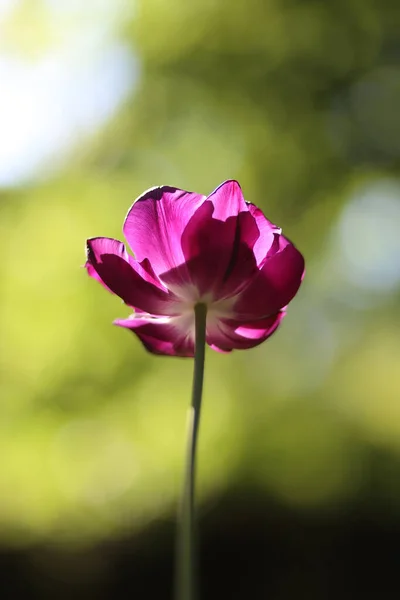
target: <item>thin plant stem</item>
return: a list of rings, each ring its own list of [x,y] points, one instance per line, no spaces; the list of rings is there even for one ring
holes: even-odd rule
[[[204,373],[205,354],[206,322],[207,308],[205,304],[200,303],[195,306],[195,349],[193,382],[191,404],[189,408],[187,422],[187,440],[185,469],[178,537],[176,600],[196,600],[197,591],[198,589],[196,579],[197,572],[196,555],[195,514],[194,508],[195,492],[196,454],[200,418]]]

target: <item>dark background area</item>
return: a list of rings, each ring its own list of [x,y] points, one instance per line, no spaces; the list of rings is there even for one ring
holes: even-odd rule
[[[220,498],[201,520],[201,598],[288,598],[333,599],[339,596],[348,599],[365,597],[396,598],[398,584],[398,546],[399,526],[381,517],[382,513],[369,506],[355,506],[346,513],[302,514],[281,509],[259,494],[243,490],[232,490],[230,494]],[[37,546],[27,551],[2,552],[0,560],[3,598],[104,598],[155,597],[173,598],[173,557],[175,525],[172,521],[158,521],[136,536],[103,543],[94,548],[69,552],[53,546]]]

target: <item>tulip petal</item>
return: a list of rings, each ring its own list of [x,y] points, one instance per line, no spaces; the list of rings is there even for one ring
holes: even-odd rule
[[[211,349],[212,349],[217,352],[224,354],[228,354],[232,352],[232,349],[226,350],[228,349],[222,349],[217,346],[213,344],[210,344]]]
[[[234,180],[227,180],[215,189],[206,199],[214,205],[214,218],[225,222],[230,217],[235,217],[242,212],[248,212],[249,209],[247,203],[245,202],[241,188],[238,182]]]
[[[243,212],[238,215],[235,241],[233,245],[230,262],[217,295],[216,299],[221,299],[231,297],[238,293],[244,288],[248,286],[250,282],[258,273],[257,263],[253,249],[259,238],[260,233],[254,218],[249,212]]]
[[[222,319],[216,322],[207,335],[207,343],[214,349],[221,352],[229,352],[234,349],[250,349],[260,344],[273,334],[280,324],[285,315],[285,309],[271,316],[257,321],[246,322],[230,319]]]
[[[229,179],[216,188],[193,214],[182,234],[182,250],[188,269],[191,283],[197,287],[200,296],[209,293],[213,293],[215,298],[217,291],[232,269],[239,244],[244,245],[239,216],[243,214],[248,215],[248,207],[245,201],[239,183]],[[171,274],[168,274],[168,283],[171,284]],[[259,234],[254,226],[255,235]],[[163,280],[167,281],[164,273]]]
[[[141,313],[142,314],[136,314],[127,319],[119,319],[113,322],[117,325],[129,329],[137,335],[147,350],[154,354],[161,355],[188,357],[194,357],[193,327],[188,324],[181,323],[181,317],[173,318],[156,318],[150,315]]]
[[[205,196],[167,186],[151,188],[136,200],[128,212],[123,228],[124,234],[138,261],[148,258],[157,276],[179,266],[185,262],[181,244],[182,234],[188,222],[198,208],[205,201]]]
[[[163,290],[167,291],[167,288],[165,288],[160,280],[156,277],[148,260],[146,259],[140,263],[136,261],[130,256],[126,254],[129,262],[138,273],[147,281],[158,287]],[[84,266],[87,270],[89,276],[95,279],[109,291],[109,292],[114,293],[105,283],[92,265],[88,260]]]
[[[200,297],[206,293],[218,288],[229,265],[235,237],[236,217],[230,217],[226,222],[213,218],[214,207],[211,201],[206,200],[191,218],[182,235],[182,248],[191,283],[197,288]],[[167,281],[164,275],[163,280],[170,282],[170,276]]]
[[[155,278],[146,260],[140,264],[127,254],[125,247],[121,242],[110,238],[92,238],[87,241],[87,260],[86,267],[89,275],[101,282],[111,292],[117,295],[128,305],[154,314],[169,315],[176,313],[176,304],[175,297],[163,289],[160,283]]]
[[[191,218],[182,235],[182,247],[191,282],[198,289],[200,297],[207,293],[212,293],[214,299],[226,297],[235,293],[239,285],[247,284],[248,277],[253,277],[257,271],[257,267],[252,249],[259,235],[259,231],[254,218],[248,211],[243,212],[228,217],[225,221],[215,218],[215,207],[208,198]],[[170,285],[172,276],[177,279],[174,273],[162,274],[163,281]]]
[[[87,261],[85,265],[85,267],[89,276],[96,280],[106,289],[110,292],[113,293],[111,289],[106,285],[92,265],[91,265],[89,261]]]
[[[280,235],[283,250],[267,258],[262,268],[247,287],[240,293],[234,307],[236,317],[250,320],[260,319],[277,312],[288,304],[298,291],[304,274],[304,259],[300,252],[284,237]]]
[[[281,234],[281,229],[268,220],[260,209],[251,203],[248,203],[249,212],[255,219],[260,234],[253,247],[254,256],[259,267],[269,252],[274,241],[274,234]]]

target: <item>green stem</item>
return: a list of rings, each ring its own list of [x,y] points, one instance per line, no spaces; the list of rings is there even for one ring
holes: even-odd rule
[[[195,600],[197,591],[196,578],[196,552],[194,507],[195,487],[196,453],[201,407],[204,373],[206,326],[206,318],[207,308],[205,304],[198,303],[195,307],[195,349],[193,383],[191,404],[188,412],[186,460],[181,509],[181,517],[178,534],[177,589],[177,600]]]

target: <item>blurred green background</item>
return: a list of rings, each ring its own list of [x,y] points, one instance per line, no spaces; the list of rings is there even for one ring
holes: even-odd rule
[[[87,0],[0,0],[0,543],[5,556],[54,546],[71,556],[117,539],[143,540],[150,525],[174,519],[182,471],[186,406],[190,398],[192,361],[154,357],[146,353],[134,336],[111,325],[113,318],[128,316],[129,309],[85,275],[84,239],[101,235],[120,238],[123,219],[132,201],[149,186],[166,184],[207,194],[225,179],[239,179],[246,198],[259,206],[305,254],[308,273],[279,333],[257,349],[224,356],[208,351],[199,455],[198,495],[205,514],[220,498],[234,498],[238,488],[281,513],[310,518],[372,511],[391,528],[400,524],[400,332],[399,321],[400,261],[400,124],[399,9],[391,0]],[[269,598],[314,598],[301,581],[295,595],[288,590]],[[44,558],[29,573],[45,573]],[[74,565],[65,577],[71,581],[80,569]],[[105,568],[86,560],[94,574]],[[237,597],[265,597],[261,591]],[[84,597],[103,598],[99,590]],[[238,512],[248,511],[247,499]],[[225,529],[235,529],[233,517]]]

